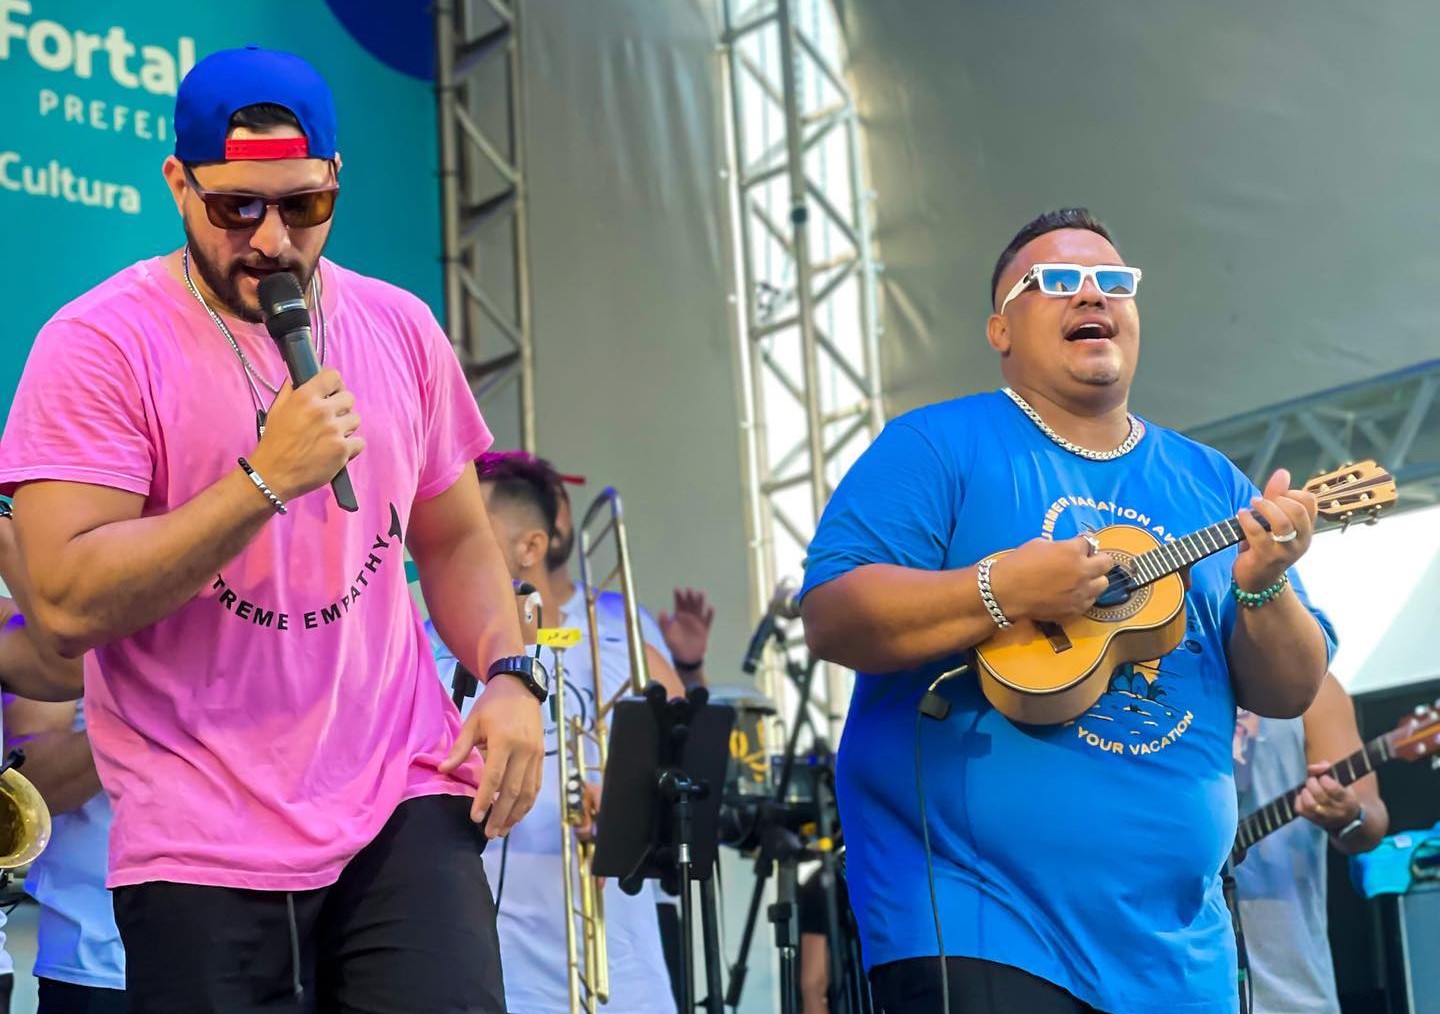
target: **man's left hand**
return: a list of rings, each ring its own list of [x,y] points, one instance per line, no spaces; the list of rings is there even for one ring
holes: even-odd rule
[[[1275,584],[1309,547],[1313,535],[1317,504],[1315,496],[1304,490],[1289,489],[1290,472],[1280,468],[1270,478],[1261,497],[1253,498],[1251,509],[1238,512],[1238,519],[1246,538],[1240,545],[1232,575],[1237,585],[1246,592],[1259,592]],[[1263,517],[1270,527],[1267,532],[1256,519],[1257,515]]]
[[[544,749],[541,704],[519,680],[503,674],[492,677],[476,701],[440,771],[447,774],[463,764],[473,749],[479,748],[485,763],[470,817],[478,823],[490,812],[485,834],[492,839],[507,834],[530,811],[541,787]]]
[[[658,621],[667,647],[676,663],[693,665],[704,659],[715,614],[714,608],[708,604],[707,597],[703,591],[687,588],[676,588],[674,592],[674,610],[672,614],[660,613]]]
[[[1356,819],[1360,812],[1361,805],[1353,790],[1340,784],[1330,773],[1332,766],[1328,763],[1316,763],[1308,765],[1309,776],[1297,799],[1296,813],[1329,832],[1339,831]]]

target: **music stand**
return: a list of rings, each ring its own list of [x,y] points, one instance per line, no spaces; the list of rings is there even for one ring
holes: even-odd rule
[[[680,897],[682,957],[679,974],[685,1014],[696,1011],[695,993],[692,885],[699,885],[707,992],[704,1007],[711,1014],[723,1014],[723,989],[721,979],[714,870],[717,858],[719,813],[735,713],[730,707],[708,704],[708,692],[702,687],[692,688],[684,699],[665,701],[665,688],[653,683],[642,698],[617,701],[612,714],[609,757],[603,784],[591,871],[593,875],[619,878],[621,889],[636,895],[646,880],[657,880]]]

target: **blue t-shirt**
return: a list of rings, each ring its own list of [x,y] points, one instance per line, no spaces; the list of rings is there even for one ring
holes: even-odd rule
[[[1182,645],[1156,663],[1121,667],[1096,705],[1074,722],[1052,727],[1016,726],[988,704],[973,676],[963,675],[944,685],[953,709],[945,722],[924,721],[921,736],[926,802],[945,952],[1019,966],[1111,1014],[1228,1014],[1237,1008],[1234,946],[1217,876],[1237,829],[1231,754],[1235,709],[1225,650],[1237,610],[1229,587],[1234,548],[1195,564],[1187,600],[1188,628]],[[1087,525],[1134,524],[1165,542],[1232,516],[1254,496],[1254,487],[1219,453],[1153,424],[1131,453],[1106,463],[1081,459],[1051,441],[998,391],[922,408],[892,421],[837,488],[811,544],[802,594],[865,564],[882,563],[928,570],[958,569],[1037,537],[1069,539]],[[958,662],[956,657],[902,673],[858,674],[838,759],[838,794],[847,845],[847,869],[867,966],[937,954],[915,784],[916,708],[929,681]]]

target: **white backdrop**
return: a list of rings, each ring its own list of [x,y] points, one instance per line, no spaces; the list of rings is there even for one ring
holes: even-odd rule
[[[877,237],[886,266],[884,365],[891,412],[997,385],[999,368],[982,335],[993,260],[1016,230],[1041,210],[1085,203],[1115,230],[1122,253],[1147,271],[1141,294],[1145,347],[1135,392],[1136,409],[1169,426],[1186,427],[1431,359],[1440,345],[1433,294],[1440,286],[1440,137],[1433,100],[1440,89],[1440,6],[1428,0],[1292,0],[1159,3],[1142,0],[1020,0],[974,3],[934,0],[837,0],[844,17],[877,201]]]

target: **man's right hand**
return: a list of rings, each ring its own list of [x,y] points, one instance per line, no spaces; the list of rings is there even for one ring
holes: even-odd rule
[[[990,578],[993,595],[1000,608],[1012,622],[1021,619],[1057,622],[1083,615],[1107,588],[1106,574],[1115,564],[1114,558],[1103,552],[1093,552],[1090,543],[1083,536],[1059,542],[1036,538],[999,558],[992,566]]]
[[[339,373],[334,368],[326,368],[297,389],[287,381],[269,410],[263,435],[249,462],[280,499],[288,501],[324,486],[351,460],[364,450],[364,440],[355,434],[361,421],[354,409],[356,399],[344,386]]]

